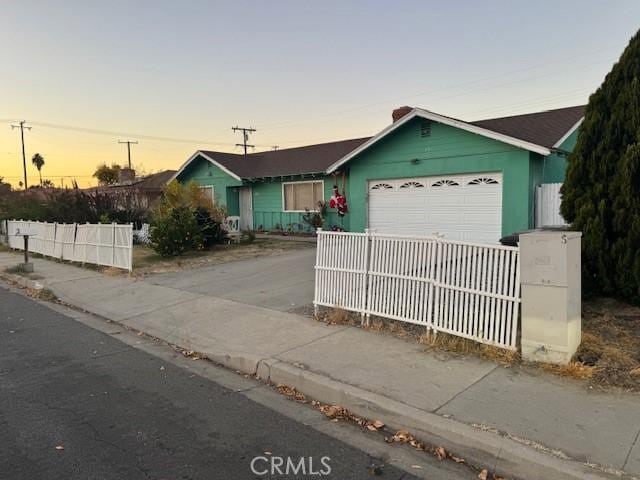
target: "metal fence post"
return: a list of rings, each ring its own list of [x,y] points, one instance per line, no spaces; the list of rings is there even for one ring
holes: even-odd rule
[[[320,254],[320,250],[322,247],[322,228],[320,227],[316,229],[317,240],[316,247],[315,275],[314,296],[314,318],[318,319],[319,308],[318,307],[317,300],[318,300],[317,296],[319,281],[319,269],[317,268],[319,264]]]

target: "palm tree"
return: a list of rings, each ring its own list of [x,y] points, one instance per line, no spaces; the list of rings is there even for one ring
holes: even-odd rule
[[[42,179],[41,170],[45,163],[43,156],[38,153],[36,153],[32,158],[32,163],[37,169],[39,173],[40,179],[40,185],[42,185]]]

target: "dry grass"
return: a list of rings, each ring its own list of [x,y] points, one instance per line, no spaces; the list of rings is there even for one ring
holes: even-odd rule
[[[334,308],[326,311],[322,319],[325,322],[331,325],[349,325],[354,326],[360,324],[360,319],[358,314],[352,313],[340,308]]]
[[[157,273],[173,272],[234,261],[265,256],[279,255],[291,251],[315,247],[309,242],[284,241],[275,239],[257,239],[251,243],[215,245],[211,250],[190,252],[184,255],[176,257],[163,257],[157,254],[149,246],[135,245],[133,252],[133,275],[143,276],[148,274]],[[126,274],[129,272],[121,271],[120,274]]]
[[[612,386],[640,392],[640,308],[610,299],[602,299],[584,303],[583,308],[582,341],[572,361],[567,365],[535,364],[544,370],[557,375],[588,381],[595,386],[607,387]],[[372,332],[388,334],[414,341],[432,350],[462,355],[475,355],[505,365],[523,364],[519,352],[502,349],[445,333],[426,332],[424,327],[373,316],[368,324],[362,328]],[[329,309],[324,318],[329,323],[359,325],[359,316],[340,309],[333,310]]]
[[[597,368],[598,367],[587,365],[578,361],[572,361],[568,364],[564,365],[542,364],[542,368],[547,371],[558,375],[568,377],[580,379],[588,379],[592,378]]]
[[[634,391],[640,391],[640,375],[635,372],[640,372],[640,308],[611,299],[600,299],[583,304],[582,342],[574,358],[575,363],[584,365],[585,370],[590,369],[592,375],[587,377],[576,375],[580,378],[589,378],[592,384],[602,386],[615,386]]]

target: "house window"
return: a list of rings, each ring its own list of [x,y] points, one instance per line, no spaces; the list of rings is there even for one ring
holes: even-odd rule
[[[307,209],[313,211],[318,210],[318,202],[324,201],[324,181],[307,181],[305,182],[283,183],[283,210],[291,212],[301,212]]]
[[[455,181],[447,179],[442,179],[444,180],[439,180],[433,183],[432,187],[453,186],[459,186],[459,183]]]
[[[492,178],[486,177],[482,177],[471,180],[468,184],[469,185],[473,185],[492,184],[496,184],[500,183],[496,180]]]
[[[200,189],[206,197],[211,199],[211,200],[215,205],[214,187],[210,185],[211,186],[201,186],[199,187]]]
[[[393,189],[393,186],[387,183],[380,183],[371,187],[371,190],[382,190]]]

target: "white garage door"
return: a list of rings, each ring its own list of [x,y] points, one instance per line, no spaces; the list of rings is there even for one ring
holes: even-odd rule
[[[502,216],[502,175],[498,173],[485,174],[436,176],[374,181],[369,182],[368,190],[369,196],[369,227],[383,233],[391,233],[413,235],[428,235],[439,234],[448,239],[484,243],[497,243],[501,236]]]

